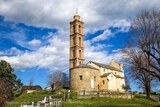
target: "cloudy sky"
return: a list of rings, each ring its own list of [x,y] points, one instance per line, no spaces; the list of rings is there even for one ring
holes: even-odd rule
[[[121,48],[125,47],[127,41],[132,35],[129,30],[130,25],[140,11],[145,10],[159,9],[160,5],[159,0],[82,0],[17,0],[0,0],[0,59],[8,61],[12,66],[14,68],[18,78],[20,78],[25,85],[28,85],[30,78],[34,79],[34,84],[37,85],[37,84],[46,87],[47,85],[47,77],[49,73],[59,70],[67,73],[69,64],[69,23],[73,16],[77,10],[85,24],[85,63],[91,60],[102,63],[107,64],[113,59],[119,62],[121,61],[122,55],[120,51]]]

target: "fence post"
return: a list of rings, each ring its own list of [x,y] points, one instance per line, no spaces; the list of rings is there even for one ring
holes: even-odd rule
[[[65,89],[63,95],[63,100],[66,101],[66,94]]]
[[[67,99],[70,99],[70,90],[68,90],[68,92],[67,96],[68,94]]]
[[[34,107],[34,102],[32,102],[32,107]]]

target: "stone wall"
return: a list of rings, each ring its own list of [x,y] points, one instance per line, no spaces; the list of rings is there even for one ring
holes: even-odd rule
[[[100,80],[100,75],[99,70],[91,68],[86,68],[80,67],[82,68],[74,68],[70,70],[70,82],[71,90],[77,91],[84,90],[91,90],[98,89],[98,88],[97,86]],[[93,82],[94,80],[94,85],[90,82],[92,81]],[[91,89],[91,84],[92,84],[92,88]],[[83,80],[80,80],[81,79]]]

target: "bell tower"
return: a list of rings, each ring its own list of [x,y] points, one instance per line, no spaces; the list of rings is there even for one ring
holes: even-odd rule
[[[75,67],[81,64],[84,64],[84,23],[80,18],[80,17],[77,12],[76,13],[73,17],[73,19],[70,23],[70,69]]]

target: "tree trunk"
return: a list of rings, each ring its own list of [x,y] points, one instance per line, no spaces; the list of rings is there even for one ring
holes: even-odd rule
[[[147,99],[150,99],[150,94],[151,90],[150,81],[146,81],[145,87],[146,95]]]

